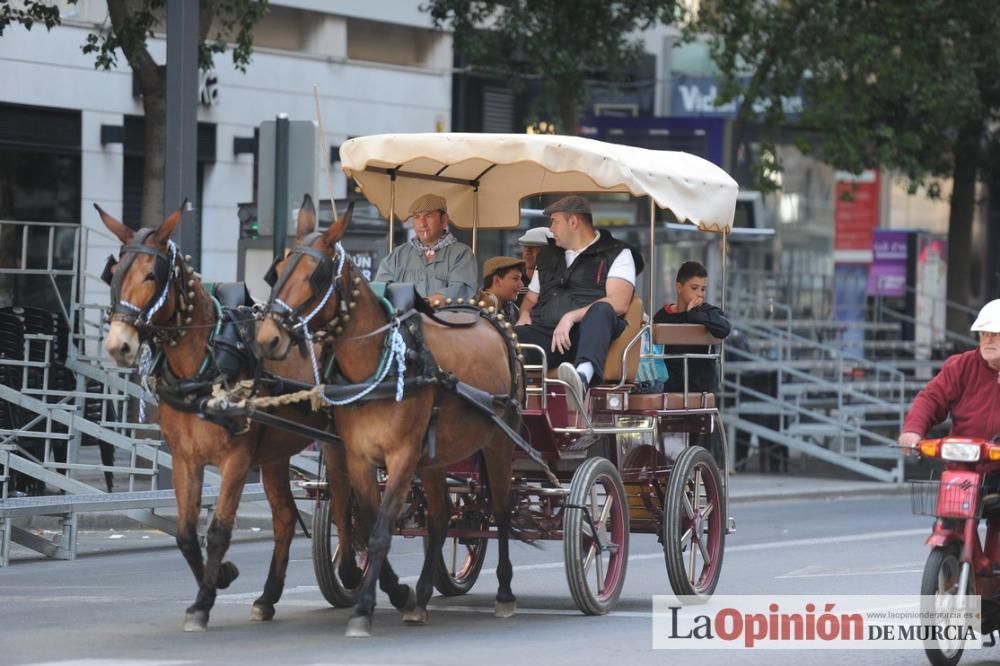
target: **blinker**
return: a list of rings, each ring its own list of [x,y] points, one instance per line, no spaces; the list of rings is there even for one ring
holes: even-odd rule
[[[103,282],[110,286],[112,282],[115,267],[118,263],[118,259],[113,255],[109,255],[108,257],[100,278]]]

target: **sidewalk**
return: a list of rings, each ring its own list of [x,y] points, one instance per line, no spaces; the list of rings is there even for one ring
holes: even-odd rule
[[[734,504],[770,501],[817,500],[845,497],[902,495],[909,491],[909,484],[888,484],[877,482],[771,474],[736,473],[730,476],[730,501]],[[89,554],[155,547],[174,547],[174,538],[164,533],[149,529],[119,513],[79,513],[79,554]],[[233,535],[234,541],[271,539],[271,510],[266,502],[247,502],[240,506]],[[36,517],[27,524],[18,520],[21,526],[50,537],[54,535],[59,523],[54,517]],[[42,555],[16,546],[12,553],[11,561],[26,560],[44,560]],[[307,525],[311,523],[312,501],[298,499],[297,504]],[[162,510],[158,514],[168,517],[175,515],[174,511]],[[301,528],[297,526],[296,534],[301,537]],[[203,524],[207,519],[203,510],[202,518]]]
[[[735,473],[730,476],[730,501],[737,504],[741,503],[772,500],[792,500],[817,499],[856,496],[873,496],[902,495],[909,493],[909,484],[892,484],[875,481],[847,480],[830,478],[796,476],[785,474],[769,474]]]
[[[909,490],[909,484],[890,484],[873,481],[849,480],[781,474],[758,474],[741,472],[730,475],[730,501],[735,504],[764,501],[821,499],[854,496],[880,496],[906,494]],[[111,512],[78,513],[79,530],[124,530],[145,528],[121,513]],[[270,508],[267,502],[242,502],[237,514],[236,529],[270,530],[272,526]],[[58,518],[38,516],[32,519],[28,524],[20,523],[23,527],[57,529]],[[301,498],[296,502],[302,516],[308,525],[313,509],[313,501]],[[177,514],[171,508],[156,511],[160,515],[171,518]],[[202,520],[207,520],[203,509]]]

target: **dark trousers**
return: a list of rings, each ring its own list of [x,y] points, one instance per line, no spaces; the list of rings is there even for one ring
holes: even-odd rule
[[[589,308],[582,321],[572,327],[570,334],[571,346],[567,353],[551,352],[553,327],[535,325],[518,326],[514,329],[520,343],[538,345],[545,350],[548,360],[548,368],[554,368],[567,361],[577,365],[588,361],[593,364],[594,372],[592,383],[601,381],[605,361],[611,341],[618,337],[626,328],[626,321],[615,313],[613,308],[608,302],[598,302]],[[525,350],[525,363],[538,364],[542,361],[530,350]]]

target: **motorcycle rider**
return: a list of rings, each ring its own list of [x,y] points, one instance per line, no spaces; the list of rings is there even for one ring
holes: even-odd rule
[[[989,439],[1000,432],[1000,356],[1000,298],[986,304],[980,311],[970,330],[980,335],[977,349],[953,355],[945,361],[939,373],[919,392],[906,416],[898,442],[906,454],[912,453],[932,427],[944,421],[950,413],[952,422],[950,436]]]

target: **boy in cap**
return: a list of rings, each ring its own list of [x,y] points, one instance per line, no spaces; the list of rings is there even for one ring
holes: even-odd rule
[[[710,334],[717,338],[725,339],[731,331],[731,324],[726,315],[720,308],[705,302],[708,280],[707,269],[700,262],[688,261],[681,265],[676,276],[676,302],[667,304],[653,316],[653,322],[661,324],[703,324]],[[687,365],[688,371],[687,383],[689,392],[718,393],[718,381],[715,361],[711,359],[697,359],[688,359]],[[684,390],[685,375],[683,358],[674,358],[666,360],[669,377],[666,386],[666,392],[680,392]],[[709,350],[704,346],[667,346],[664,352],[668,354],[706,354]]]
[[[412,219],[415,236],[407,243],[401,245],[381,261],[374,282],[408,282],[414,284],[418,292],[433,304],[443,303],[445,299],[472,298],[476,291],[478,280],[477,264],[471,248],[457,240],[448,227],[447,203],[443,197],[433,194],[427,194],[420,197],[411,204],[409,212]]]
[[[512,324],[517,322],[519,311],[516,302],[519,290],[522,284],[522,277],[525,266],[525,261],[512,257],[501,256],[489,259],[484,266],[483,292],[493,297],[496,301],[496,307]]]
[[[578,406],[583,410],[587,386],[600,379],[610,342],[624,331],[626,324],[624,318],[632,299],[637,275],[643,268],[642,258],[636,250],[602,230],[595,230],[589,203],[584,197],[566,196],[548,207],[543,212],[549,219],[554,243],[541,248],[528,293],[523,301],[516,331],[522,343],[538,345],[549,351],[550,367],[559,363],[559,378],[567,384]]]

